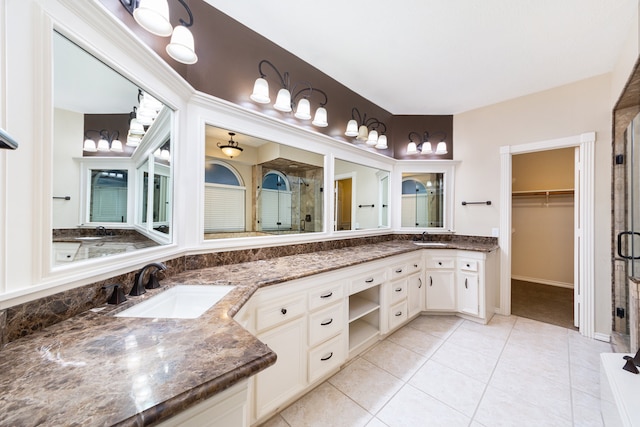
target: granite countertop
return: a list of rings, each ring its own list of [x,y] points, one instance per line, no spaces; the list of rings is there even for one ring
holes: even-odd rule
[[[148,291],[144,296],[132,297],[120,306],[106,306],[91,310],[8,344],[0,352],[0,425],[41,426],[80,425],[149,425],[172,416],[275,363],[277,355],[231,318],[258,288],[420,249],[409,241],[392,241],[381,243],[209,268],[184,272],[162,281],[163,289]],[[151,319],[114,317],[113,314],[176,284],[229,284],[237,286],[214,306],[197,319]],[[444,248],[490,252],[498,246],[482,243],[449,242]]]

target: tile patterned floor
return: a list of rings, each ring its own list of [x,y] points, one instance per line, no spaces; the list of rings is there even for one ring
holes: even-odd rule
[[[584,338],[576,331],[516,316],[505,317],[496,315],[488,325],[482,325],[452,316],[420,316],[352,361],[339,372],[265,423],[262,427],[382,427],[461,426],[480,427],[509,426],[602,426],[599,395],[599,352],[613,352],[610,344]]]

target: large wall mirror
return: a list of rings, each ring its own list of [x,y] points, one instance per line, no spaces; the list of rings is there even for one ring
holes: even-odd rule
[[[173,112],[150,94],[118,73],[56,31],[53,38],[53,78],[54,115],[52,199],[52,267],[171,243],[172,186],[171,159],[172,144],[171,133]]]
[[[389,171],[379,169],[335,158],[334,169],[334,231],[359,230],[367,230],[389,227]]]
[[[205,132],[206,137],[204,187],[204,239],[213,239],[323,232],[323,210],[324,156],[282,144],[216,127],[207,125]]]

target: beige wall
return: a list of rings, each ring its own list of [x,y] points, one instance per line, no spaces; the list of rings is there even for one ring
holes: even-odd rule
[[[612,112],[611,75],[607,74],[456,115],[454,119],[455,159],[461,161],[456,172],[455,195],[455,226],[458,234],[481,235],[491,235],[492,229],[499,227],[500,193],[500,147],[573,136],[592,131],[596,131],[595,156],[595,234],[596,332],[609,334],[611,326],[611,306],[610,227],[611,195],[610,191],[611,169],[611,122]],[[460,207],[461,200],[491,200],[494,204]]]

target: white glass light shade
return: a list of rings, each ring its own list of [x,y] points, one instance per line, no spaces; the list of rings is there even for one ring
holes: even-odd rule
[[[167,0],[140,0],[139,5],[134,11],[133,14],[134,18],[138,24],[151,33],[159,36],[166,37],[170,36],[172,32],[172,27],[169,18],[169,10]]]
[[[186,64],[192,64],[196,63],[198,59],[194,47],[194,38],[192,32],[185,26],[179,25],[174,28],[170,43],[166,47],[167,54],[177,61]]]
[[[109,146],[109,142],[106,139],[102,138],[98,141],[97,150],[102,152],[106,152],[110,150]]]
[[[424,141],[421,148],[421,154],[432,154],[432,146],[430,142],[428,141]]]
[[[167,149],[162,149],[161,152],[160,157],[165,160],[169,160],[170,158],[170,151]]]
[[[387,143],[387,139],[386,135],[380,135],[378,138],[377,144],[375,146],[376,149],[386,149],[388,148]]]
[[[378,132],[375,130],[371,130],[369,133],[366,143],[368,145],[374,146],[377,145],[378,139]]]
[[[319,127],[327,127],[328,125],[327,114],[327,110],[323,107],[319,107],[318,109],[317,107],[315,114],[312,124]]]
[[[145,108],[153,109],[157,112],[159,112],[162,107],[162,103],[156,99],[156,98],[145,92],[143,94],[143,101],[141,101],[141,107],[143,104]]]
[[[156,149],[154,153],[154,157],[160,158],[161,156],[161,149],[159,148],[157,149]]]
[[[133,135],[129,134],[127,138],[126,145],[132,147],[136,147],[140,144],[141,140],[141,136],[137,135]]]
[[[130,135],[140,135],[140,136],[144,135],[145,131],[143,125],[136,119],[132,119],[130,123],[130,127],[129,132]]]
[[[302,98],[298,103],[296,111],[294,115],[297,118],[303,120],[307,120],[311,119],[310,108],[310,103],[308,99],[304,98]]]
[[[142,126],[150,126],[153,122],[155,118],[155,111],[153,110],[140,110],[142,111],[137,114],[137,122]]]
[[[112,141],[111,146],[111,151],[114,152],[123,152],[123,148],[122,143],[119,139],[116,139]]]
[[[88,138],[84,140],[83,147],[83,151],[90,152],[96,152],[97,150],[95,141],[89,138]]]
[[[231,158],[239,156],[242,152],[240,149],[232,146],[222,146],[221,149],[224,154]]]
[[[358,134],[358,126],[356,120],[353,119],[348,121],[347,128],[346,127],[345,135],[351,137],[356,137]]]
[[[448,152],[446,142],[442,141],[438,143],[435,154],[441,155],[443,154],[447,154]]]
[[[417,147],[415,142],[409,142],[407,146],[407,154],[416,154],[417,152]]]
[[[291,105],[291,95],[288,90],[283,88],[279,90],[274,107],[276,110],[284,112],[292,112]]]
[[[357,140],[366,141],[368,138],[368,129],[365,125],[361,125],[358,130],[358,134],[356,138]]]
[[[249,98],[255,102],[263,104],[267,104],[271,102],[269,96],[269,89],[267,80],[263,78],[259,78],[255,80],[253,92]]]

